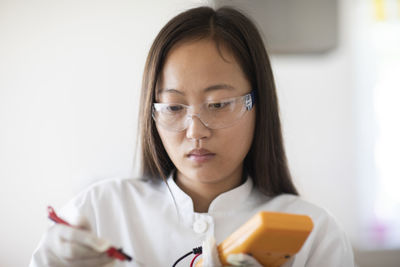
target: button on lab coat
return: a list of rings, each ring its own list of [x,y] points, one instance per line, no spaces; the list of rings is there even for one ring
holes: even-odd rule
[[[163,181],[159,182],[135,179],[112,179],[96,183],[73,199],[60,213],[66,220],[75,213],[86,216],[90,223],[92,231],[97,235],[108,240],[116,247],[122,247],[124,251],[135,259],[134,263],[117,261],[115,267],[142,266],[171,266],[179,258],[196,247],[201,246],[203,240],[209,235],[214,235],[218,244],[226,238],[255,214],[260,211],[272,211],[307,215],[312,218],[314,225],[313,230],[301,249],[291,261],[283,266],[302,267],[336,267],[340,266],[347,267],[354,266],[353,253],[348,239],[335,220],[327,211],[296,196],[288,194],[284,194],[274,197],[268,197],[260,193],[250,178],[240,186],[222,194],[212,201],[207,214],[194,212],[192,199],[179,188],[171,176],[167,181],[169,189]],[[193,256],[189,256],[177,266],[189,266]],[[40,266],[32,262],[31,267]]]

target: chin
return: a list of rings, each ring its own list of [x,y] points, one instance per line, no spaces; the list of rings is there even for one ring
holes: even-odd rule
[[[217,183],[221,181],[223,176],[220,171],[216,172],[215,170],[211,171],[212,170],[207,170],[207,168],[195,168],[197,169],[192,169],[187,172],[183,173],[188,179],[203,183]]]

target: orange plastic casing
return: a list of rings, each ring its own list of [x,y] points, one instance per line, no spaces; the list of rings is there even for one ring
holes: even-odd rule
[[[273,212],[259,212],[222,242],[217,248],[219,253],[220,262],[224,265],[229,265],[226,259],[229,254],[245,253],[251,255],[261,264],[268,267],[277,267],[282,265],[300,250],[313,228],[313,223],[310,217],[303,215]],[[196,267],[202,266],[202,259],[196,265]]]

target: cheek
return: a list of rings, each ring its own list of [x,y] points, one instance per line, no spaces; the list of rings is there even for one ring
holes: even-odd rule
[[[249,112],[249,116],[245,116],[243,121],[233,127],[226,130],[225,134],[221,134],[221,136],[220,140],[224,140],[224,144],[223,146],[226,151],[224,154],[233,159],[236,158],[242,160],[247,154],[250,148],[253,138],[254,134],[255,122],[255,118],[254,114],[250,113]]]
[[[183,134],[164,130],[160,127],[157,127],[157,130],[162,142],[164,147],[172,161],[174,161],[174,155],[179,155],[178,151],[181,143],[182,142]]]

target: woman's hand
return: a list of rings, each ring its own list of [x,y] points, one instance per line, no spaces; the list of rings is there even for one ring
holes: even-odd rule
[[[60,224],[56,224],[49,228],[42,240],[38,249],[34,254],[30,267],[48,266],[57,267],[81,267],[100,266],[98,267],[112,266],[113,259],[107,256],[106,250],[110,247],[109,242],[96,236],[89,231],[90,227],[86,220],[81,218],[78,222],[74,224],[77,227],[72,227]]]
[[[219,259],[215,238],[212,236],[208,236],[202,245],[203,263],[202,267],[221,267],[222,265]],[[257,267],[262,267],[262,265],[254,258],[246,254],[232,254],[228,256],[227,261],[231,266]]]

